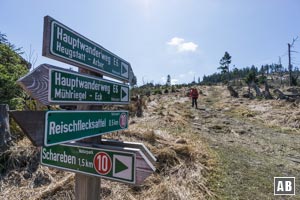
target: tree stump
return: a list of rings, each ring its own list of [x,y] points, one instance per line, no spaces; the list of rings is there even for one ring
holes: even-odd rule
[[[287,98],[286,94],[285,96],[283,92],[278,89],[275,89],[273,92],[278,95],[277,98],[277,99],[284,100],[282,99],[287,99]]]
[[[252,82],[251,85],[254,89],[256,93],[256,97],[262,97],[262,92],[261,92],[259,87],[258,87],[256,83]]]
[[[142,99],[140,95],[138,95],[136,104],[137,106],[137,114],[136,112],[137,117],[142,117],[143,115],[142,103]]]
[[[265,82],[265,90],[263,94],[264,94],[265,99],[273,99],[273,97],[270,92],[269,90],[269,86],[266,80]]]
[[[9,110],[9,106],[6,104],[0,104],[0,152],[1,152],[5,151],[8,147],[11,140],[11,136],[9,122],[9,116],[8,112]]]
[[[231,96],[237,98],[239,97],[238,92],[235,91],[232,86],[227,86],[227,88],[229,91]]]

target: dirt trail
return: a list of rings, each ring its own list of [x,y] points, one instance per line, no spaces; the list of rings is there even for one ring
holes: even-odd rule
[[[278,108],[276,100],[267,102],[254,100],[242,99],[231,99],[223,87],[207,87],[202,89],[205,95],[200,100],[199,110],[193,110],[194,119],[192,119],[191,124],[197,131],[202,138],[208,142],[211,147],[216,153],[219,165],[219,169],[214,175],[211,181],[211,186],[218,196],[222,199],[275,199],[273,192],[273,177],[280,176],[287,176],[296,177],[296,196],[292,199],[300,199],[300,138],[299,129],[295,128],[294,123],[281,125],[285,121],[281,119],[286,119],[295,112],[295,108],[289,107],[292,110],[288,113],[287,106]]]

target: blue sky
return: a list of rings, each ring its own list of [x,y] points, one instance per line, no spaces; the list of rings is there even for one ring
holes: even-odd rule
[[[43,17],[49,15],[57,20],[116,54],[130,63],[138,80],[138,85],[149,82],[164,84],[169,73],[173,83],[190,83],[194,77],[202,79],[203,75],[208,75],[218,71],[219,61],[227,50],[232,57],[231,69],[234,66],[240,68],[253,65],[259,67],[263,64],[278,63],[279,56],[282,56],[282,63],[286,67],[288,63],[287,56],[287,43],[291,43],[293,39],[300,35],[300,1],[296,0],[172,0],[89,0],[82,1],[76,0],[53,0],[49,1],[33,0],[20,1],[14,0],[0,0],[0,31],[8,36],[8,40],[25,51],[24,58],[29,57],[30,47],[37,59],[35,67],[43,63],[47,63],[66,68],[70,68],[70,66],[42,56]],[[300,66],[300,53],[293,53],[293,62],[295,66]],[[295,43],[293,50],[300,52],[300,38]]]

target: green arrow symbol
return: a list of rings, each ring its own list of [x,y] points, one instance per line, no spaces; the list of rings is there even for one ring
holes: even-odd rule
[[[127,169],[128,169],[128,166],[127,166],[123,163],[117,159],[114,161],[116,161],[115,166],[115,173],[118,173]]]
[[[127,69],[123,66],[122,67],[122,74],[123,74],[127,73]]]
[[[122,88],[122,97],[123,99],[126,95],[127,97],[127,94]]]

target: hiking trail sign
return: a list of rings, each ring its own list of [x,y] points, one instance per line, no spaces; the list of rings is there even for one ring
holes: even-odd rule
[[[72,104],[70,105],[79,104],[129,104],[129,86],[127,85],[103,79],[97,77],[84,75],[70,70],[63,69],[47,64],[42,64],[28,74],[18,80],[18,82],[22,87],[26,91],[35,99],[45,105],[57,104],[61,105]]]
[[[42,147],[41,152],[41,163],[44,165],[57,168],[89,175],[97,176],[131,184],[140,184],[150,175],[155,171],[155,167],[147,159],[147,158],[141,150],[133,148],[118,147],[96,144],[77,143],[69,143],[61,145],[56,145],[48,147]]]
[[[41,147],[41,164],[77,173],[75,177],[75,199],[98,199],[100,195],[100,177],[136,185],[142,184],[144,180],[154,172],[156,159],[143,143],[125,142],[110,140],[102,140],[101,137],[93,138],[94,137],[128,128],[128,111],[95,111],[100,108],[93,105],[111,104],[129,104],[129,85],[103,79],[102,75],[116,79],[123,82],[136,83],[136,78],[129,63],[101,46],[83,36],[59,22],[48,16],[44,16],[43,55],[56,60],[79,67],[80,73],[46,64],[41,65],[17,81],[25,91],[35,99],[45,105],[76,105],[78,110],[66,111],[11,111],[10,113],[21,128],[35,146]],[[83,139],[87,139],[82,142],[75,142]]]
[[[59,144],[74,140],[78,140],[91,137],[98,136],[116,131],[128,129],[128,111],[94,111],[90,110],[84,111],[72,110],[74,111],[10,111],[11,115],[31,141],[36,146],[50,146],[55,144]]]
[[[50,16],[46,16],[44,19],[43,56],[44,56],[69,64],[103,74],[104,75],[124,81],[129,82],[133,79],[133,72],[130,63],[117,56],[101,46],[90,40],[78,33],[52,18]]]
[[[119,130],[123,130],[128,128],[128,111],[47,111],[45,119],[45,130],[44,145],[49,146],[51,145],[64,143],[69,141],[82,139],[101,135]]]

